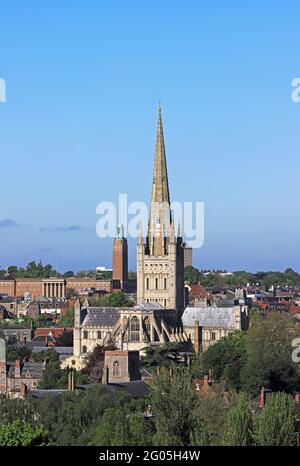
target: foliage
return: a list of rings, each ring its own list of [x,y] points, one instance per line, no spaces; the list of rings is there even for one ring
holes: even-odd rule
[[[184,280],[189,282],[190,283],[195,284],[199,282],[200,278],[200,274],[199,270],[191,266],[189,266],[185,268],[184,273]]]
[[[215,446],[222,445],[226,429],[226,421],[229,410],[231,406],[231,400],[224,398],[221,387],[217,387],[207,393],[197,393],[199,399],[194,408],[194,415],[198,423],[200,423],[201,430],[194,430],[192,437],[192,442],[200,442],[199,445],[210,445]],[[197,445],[197,443],[193,443],[193,445]]]
[[[291,354],[292,347],[290,342],[300,334],[300,328],[294,324],[293,319],[288,316],[273,312],[266,315],[257,315],[252,318],[251,326],[245,336],[246,340],[246,351],[247,355],[245,364],[241,370],[241,384],[244,391],[254,395],[258,394],[262,386],[268,387],[273,391],[284,391],[289,393],[293,392],[299,387],[300,381],[300,373],[298,365],[292,361]]]
[[[108,299],[109,306],[114,307],[129,307],[133,306],[133,302],[127,298],[125,294],[122,292],[117,292],[111,294]]]
[[[14,421],[10,424],[6,424],[0,425],[0,446],[39,446],[47,444],[47,433],[40,428],[33,428],[30,424],[18,421]]]
[[[227,427],[225,437],[225,444],[233,446],[248,446],[252,444],[252,416],[251,411],[249,405],[249,399],[245,394],[241,394],[238,399],[237,403],[232,407],[228,414],[227,421]]]
[[[217,380],[225,380],[230,388],[237,389],[241,388],[240,372],[246,361],[246,347],[245,342],[246,336],[245,332],[237,331],[222,339],[213,345],[209,347],[203,355],[203,367],[204,373],[208,374],[209,370],[211,369],[213,373],[213,377]]]
[[[43,389],[67,389],[68,377],[68,369],[60,369],[60,362],[58,353],[51,352],[50,357],[46,359],[46,365],[44,370],[42,376],[41,380],[39,381],[38,388]],[[75,385],[88,383],[88,377],[82,373],[75,370],[74,373],[74,377]]]
[[[128,395],[122,394],[118,394],[114,399],[112,405],[105,412],[100,423],[96,426],[94,434],[88,445],[107,446],[120,446],[151,445],[153,434],[153,426],[152,421],[144,417],[144,402],[131,399]]]
[[[7,361],[9,361],[22,360],[30,357],[31,353],[31,352],[26,346],[22,346],[18,344],[14,345],[7,345],[6,350],[6,357]]]
[[[14,266],[10,266],[6,269],[10,277],[19,278],[46,278],[55,277],[61,275],[49,264],[43,266],[41,261],[37,263],[34,260],[28,263],[26,268]]]
[[[105,351],[108,350],[114,350],[115,346],[112,344],[104,346],[96,345],[93,350],[92,354],[88,356],[85,367],[81,372],[86,375],[95,382],[101,382],[103,374],[104,361]]]
[[[60,317],[59,322],[60,327],[68,328],[74,327],[74,308],[68,308],[62,316]]]
[[[152,368],[171,367],[174,363],[178,364],[181,359],[180,352],[185,350],[185,343],[171,342],[163,345],[159,345],[154,347],[146,347],[144,350],[145,355],[142,356],[141,361],[141,366],[147,368]]]
[[[256,418],[254,425],[254,433],[253,435],[256,445],[261,446],[287,446],[293,444],[295,427],[295,409],[293,399],[291,396],[283,393],[276,393],[270,397],[261,415]]]
[[[169,374],[169,370],[163,368],[159,376],[155,377],[152,381],[150,387],[150,402],[153,412],[153,419],[155,428],[154,441],[154,445],[176,446],[185,445],[189,445],[194,421],[193,407],[196,405],[197,399],[195,390],[191,385],[191,376],[186,368],[174,366],[172,375]]]

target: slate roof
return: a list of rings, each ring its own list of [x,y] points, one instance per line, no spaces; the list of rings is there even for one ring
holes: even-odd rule
[[[78,389],[90,389],[96,386],[103,388],[107,393],[113,393],[119,391],[127,392],[131,396],[134,398],[147,396],[149,393],[149,387],[147,383],[142,380],[138,380],[134,381],[121,383],[98,384],[80,385],[77,386]]]
[[[193,327],[196,320],[200,321],[199,322],[199,326],[205,327],[218,328],[224,328],[228,329],[233,328],[235,323],[234,308],[216,307],[207,307],[201,308],[191,307],[187,307],[182,315],[182,319],[183,325],[189,327]]]
[[[134,309],[141,310],[154,310],[165,309],[163,306],[158,303],[150,303],[144,302],[142,303],[135,306],[134,305]]]
[[[42,373],[44,368],[43,363],[38,363],[27,361],[23,362],[25,363],[21,363],[21,376],[22,378],[26,378],[26,374],[29,373],[29,378],[39,379],[42,377]],[[8,370],[7,374],[9,378],[15,378],[15,366],[16,366],[15,362],[7,362]]]
[[[114,307],[88,307],[87,310],[87,314],[82,324],[83,327],[112,327],[116,325],[119,319],[120,315],[120,308]]]

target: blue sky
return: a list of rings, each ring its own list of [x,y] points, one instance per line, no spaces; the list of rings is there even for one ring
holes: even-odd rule
[[[98,265],[111,266],[111,241],[96,237],[96,205],[103,200],[117,201],[118,193],[127,193],[129,201],[150,199],[158,98],[162,104],[171,197],[174,201],[205,201],[205,244],[194,252],[194,264],[201,268],[226,268],[230,270],[282,270],[290,266],[300,271],[299,242],[300,233],[299,198],[300,139],[299,135],[300,105],[291,101],[291,80],[300,76],[299,29],[300,5],[295,1],[210,2],[165,0],[139,1],[12,1],[1,4],[0,49],[0,77],[7,83],[7,102],[0,105],[1,200],[0,205],[0,266],[23,265],[32,259],[50,262],[60,270],[93,268]],[[135,269],[135,241],[130,241],[130,268]]]

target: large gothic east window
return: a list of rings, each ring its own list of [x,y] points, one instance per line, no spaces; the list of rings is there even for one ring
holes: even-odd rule
[[[139,319],[135,316],[134,315],[131,319],[130,324],[130,340],[133,342],[139,342],[140,340],[140,324]]]

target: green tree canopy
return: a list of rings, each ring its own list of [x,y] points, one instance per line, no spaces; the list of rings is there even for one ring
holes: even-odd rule
[[[270,397],[261,415],[256,418],[254,425],[254,431],[253,435],[256,446],[287,446],[292,445],[294,441],[295,423],[295,410],[293,398],[287,394],[281,393],[276,393]]]
[[[10,424],[4,424],[0,425],[0,446],[39,446],[46,445],[48,441],[46,432],[39,428],[32,427],[29,423],[19,421],[15,420]]]

